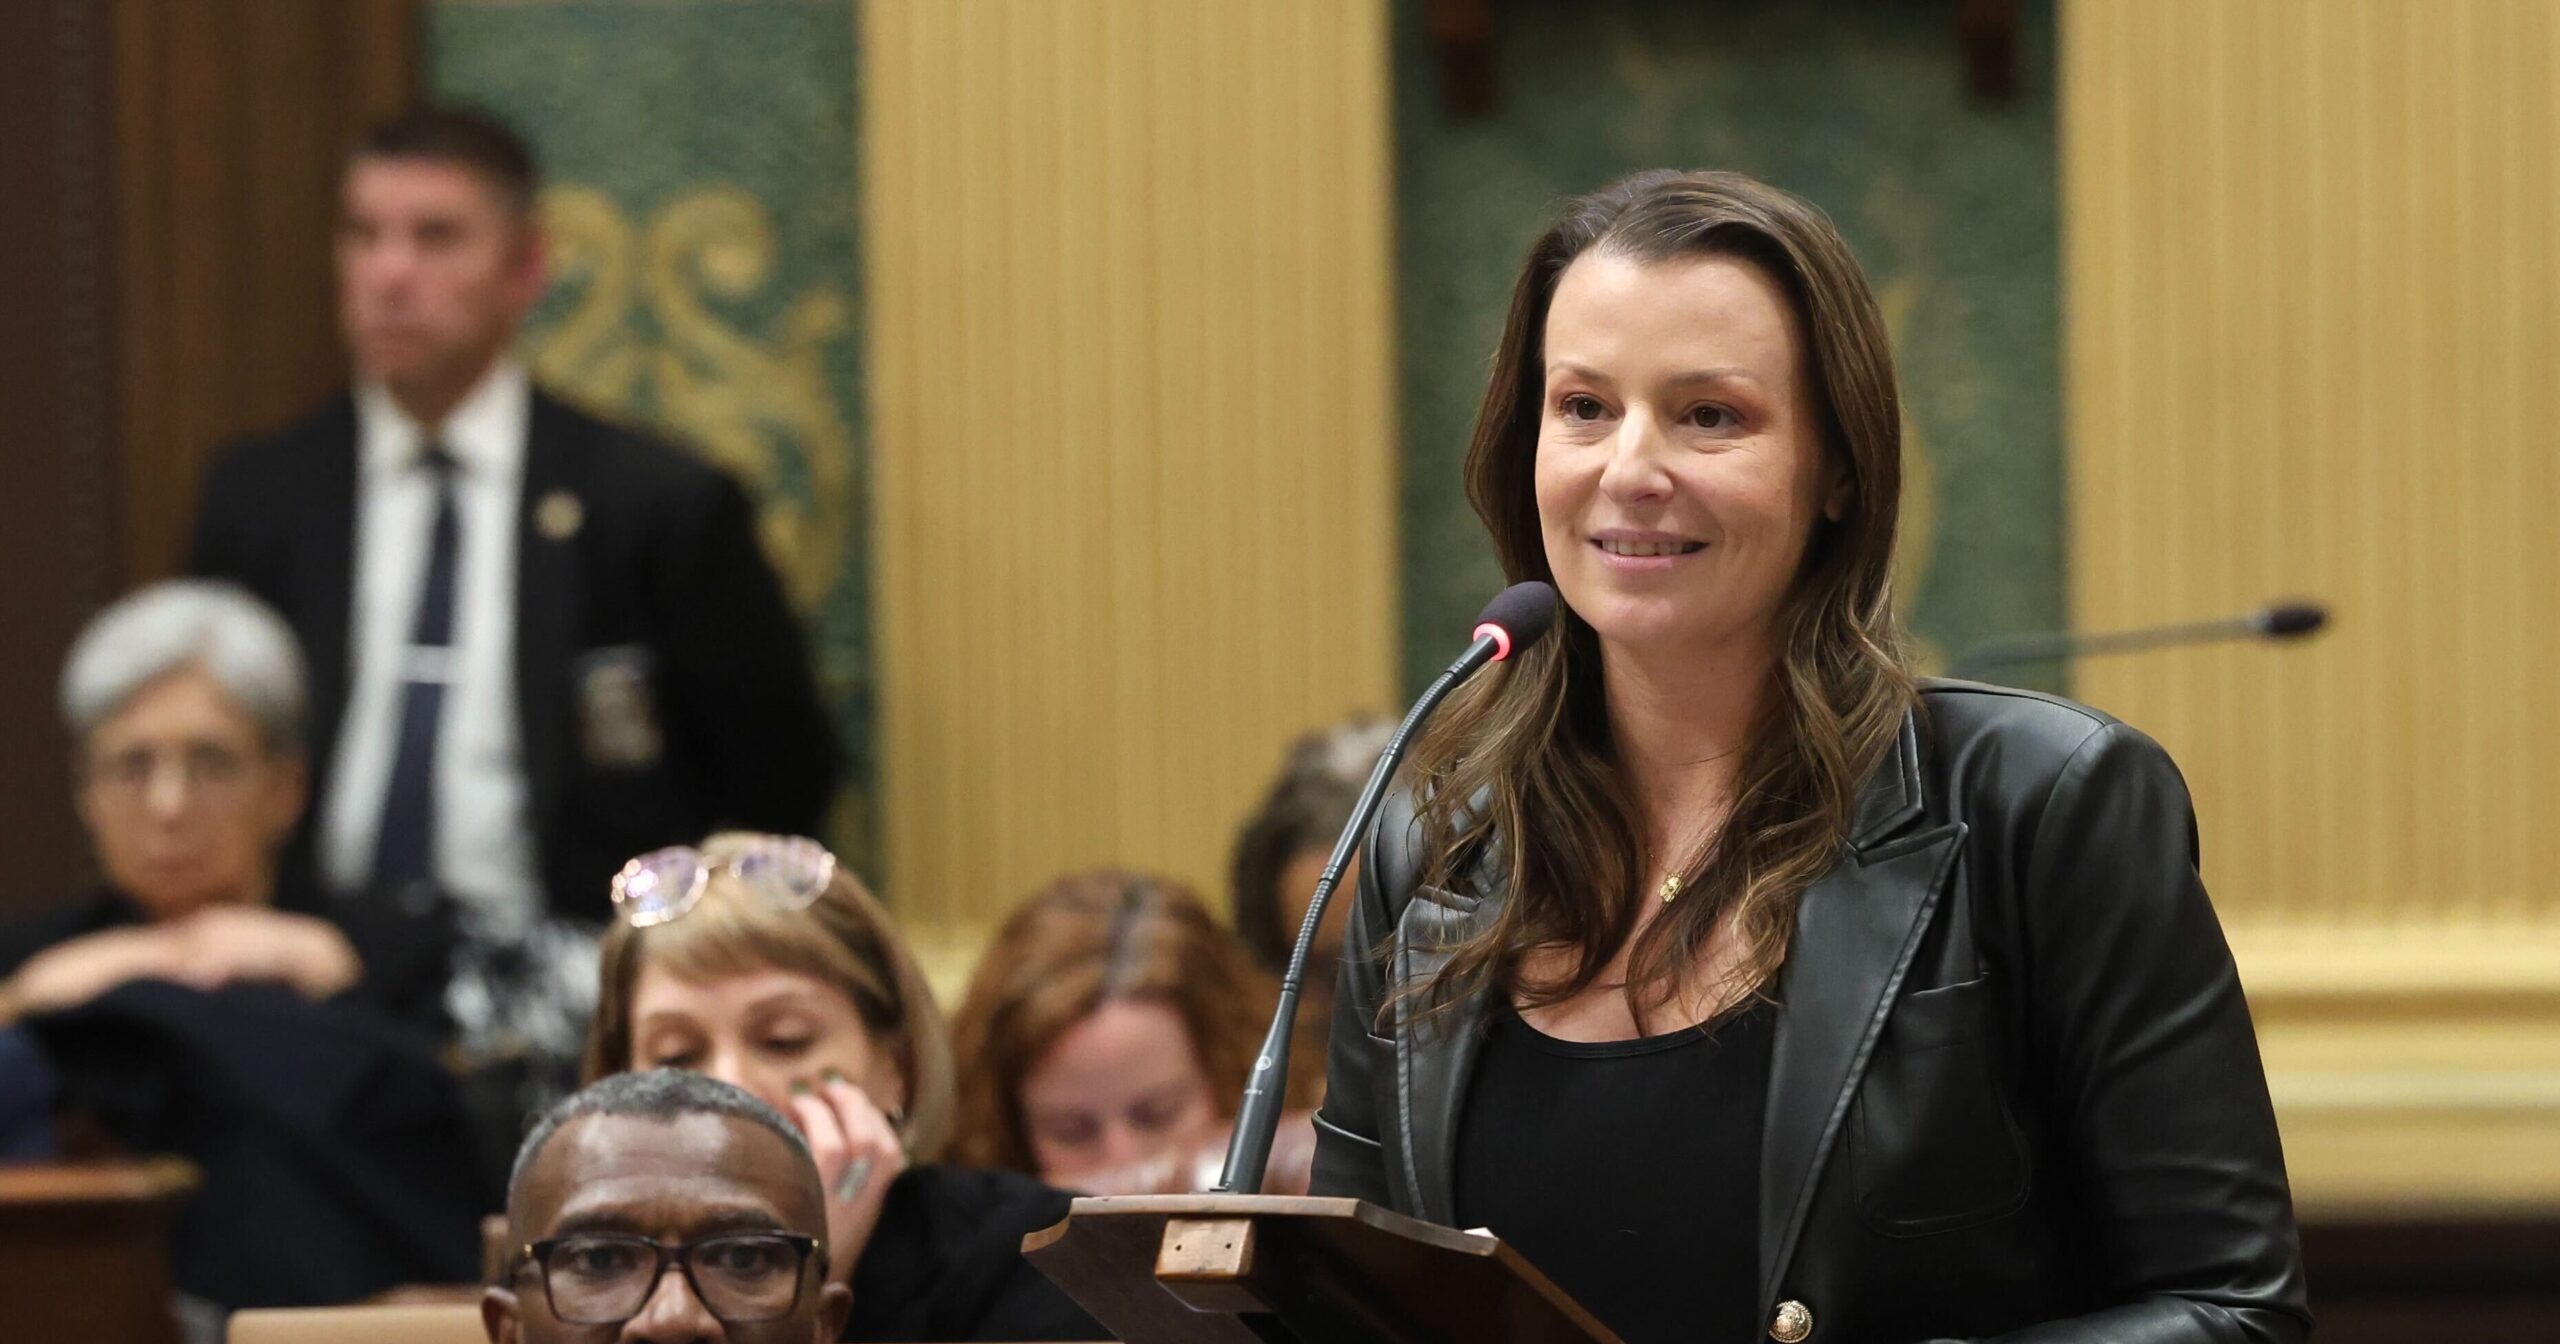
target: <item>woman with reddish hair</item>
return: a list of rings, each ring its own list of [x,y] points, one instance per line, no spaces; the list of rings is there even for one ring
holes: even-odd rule
[[[954,1148],[957,1161],[1030,1172],[1051,1183],[1094,1192],[1182,1191],[1206,1188],[1217,1175],[1234,1109],[1269,1021],[1277,986],[1190,889],[1167,878],[1104,869],[1061,878],[1019,906],[984,953],[954,1023],[955,1051],[970,1064],[961,1082]],[[1264,1186],[1274,1192],[1303,1192],[1313,1136],[1302,1118],[1287,1127]]]

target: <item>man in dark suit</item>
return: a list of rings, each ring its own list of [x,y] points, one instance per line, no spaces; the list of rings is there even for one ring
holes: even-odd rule
[[[299,424],[221,455],[206,479],[190,560],[195,573],[237,580],[283,612],[303,643],[311,673],[315,809],[290,857],[337,897],[448,911],[461,932],[456,987],[447,997],[464,1038],[532,1035],[539,1054],[573,1048],[583,1003],[551,1004],[539,984],[592,994],[591,928],[608,915],[608,878],[625,857],[730,825],[797,833],[818,830],[839,771],[838,750],[811,681],[804,641],[755,535],[753,510],[737,484],[707,463],[633,430],[594,418],[534,388],[509,348],[546,284],[531,155],[509,130],[478,114],[429,107],[382,126],[347,161],[337,259],[341,321],[358,384]]]

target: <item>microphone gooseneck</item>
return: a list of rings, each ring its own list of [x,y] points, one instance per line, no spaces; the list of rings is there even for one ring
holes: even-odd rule
[[[1489,662],[1504,660],[1534,644],[1552,626],[1559,603],[1555,590],[1547,583],[1532,581],[1506,587],[1482,609],[1469,647],[1424,690],[1387,742],[1321,873],[1283,975],[1274,1018],[1251,1071],[1238,1111],[1217,1193],[1256,1193],[1261,1187],[1281,1112],[1296,1011],[1310,947],[1338,882],[1383,800],[1412,735],[1449,693]]]
[[[2048,632],[1995,638],[1975,646],[1956,659],[1948,675],[1967,680],[1994,668],[2054,660],[2129,653],[2236,640],[2283,640],[2303,638],[2324,628],[2330,619],[2327,607],[2315,601],[2299,600],[2275,603],[2241,616],[2128,630],[2084,633]]]

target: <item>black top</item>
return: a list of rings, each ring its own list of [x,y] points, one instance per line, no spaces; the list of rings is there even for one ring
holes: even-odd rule
[[[7,978],[39,954],[55,946],[96,933],[147,922],[147,916],[134,902],[111,890],[101,889],[87,894],[71,902],[0,920],[0,979]]]
[[[315,1004],[280,984],[245,982],[207,991],[147,979],[113,987],[83,1003],[31,1016],[20,1026],[57,1075],[50,1103],[58,1115],[78,1116],[123,1150],[174,1153],[195,1163],[203,1180],[169,1231],[171,1275],[179,1290],[228,1308],[314,1306],[362,1299],[404,1284],[466,1281],[477,1272],[481,1203],[454,1078],[437,1057],[443,953],[430,922],[384,908],[341,908],[339,924],[365,966],[359,985]],[[0,979],[39,954],[83,936],[150,924],[149,912],[121,892],[103,886],[58,907],[0,921]],[[293,1229],[295,1254],[273,1253],[278,1228]]]
[[[2033,693],[1926,679],[1892,746],[1861,785],[1837,860],[1798,894],[1774,996],[1779,1004],[1758,1153],[1759,1339],[1788,1301],[1810,1310],[1813,1342],[2074,1337],[2165,1344],[2300,1344],[2310,1333],[2302,1258],[2265,1072],[2233,959],[2198,873],[2194,814],[2174,762],[2149,738],[2095,710]],[[1342,962],[1312,1191],[1364,1199],[1442,1225],[1458,1223],[1453,1189],[1471,1079],[1500,995],[1464,993],[1436,1006],[1423,991],[1469,939],[1493,936],[1510,914],[1509,850],[1498,828],[1470,854],[1432,853],[1409,787],[1392,790],[1364,849]]]
[[[347,994],[403,1023],[441,1036],[447,1028],[442,1006],[452,939],[450,913],[442,908],[415,915],[386,902],[318,900],[299,888],[277,892],[276,909],[327,919],[346,936],[361,965],[361,980]],[[152,923],[148,911],[118,890],[101,886],[65,904],[0,921],[0,979],[6,979],[39,954],[59,945],[91,934]]]
[[[1757,1004],[1722,1021],[1631,1041],[1580,1044],[1546,1036],[1506,1009],[1493,1014],[1460,1122],[1455,1179],[1456,1208],[1463,1227],[1488,1227],[1630,1344],[1758,1338],[1755,1298],[1758,1159],[1770,1061],[1773,1010]]]
[[[74,1007],[30,1016],[21,1024],[58,1076],[55,1113],[79,1116],[125,1151],[173,1153],[194,1163],[203,1180],[170,1227],[169,1266],[177,1289],[228,1308],[309,1306],[357,1301],[403,1284],[468,1281],[477,1271],[482,1202],[455,1079],[439,1060],[431,1037],[376,1011],[352,994],[315,1004],[283,985],[250,982],[207,991],[148,979],[126,983]],[[294,1243],[292,1254],[276,1253],[284,1234]]]
[[[885,1198],[879,1223],[853,1271],[853,1309],[840,1339],[851,1341],[1052,1341],[1107,1339],[1108,1335],[1020,1253],[1022,1236],[1065,1218],[1071,1197],[1018,1173],[926,1164],[901,1173]]]

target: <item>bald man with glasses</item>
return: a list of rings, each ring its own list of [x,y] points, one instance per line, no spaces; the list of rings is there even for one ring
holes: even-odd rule
[[[614,1075],[561,1102],[526,1137],[510,1180],[507,1207],[512,1252],[502,1277],[483,1297],[483,1321],[493,1344],[817,1344],[836,1339],[852,1306],[848,1287],[828,1280],[823,1197],[810,1149],[786,1119],[750,1094],[702,1074],[661,1070]]]

